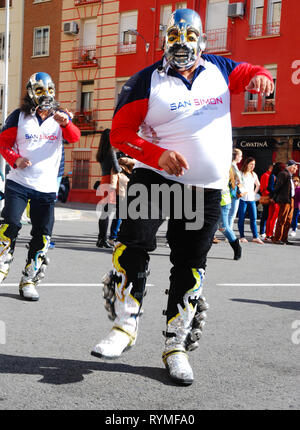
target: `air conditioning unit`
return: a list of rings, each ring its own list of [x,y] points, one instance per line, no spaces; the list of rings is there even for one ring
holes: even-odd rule
[[[228,5],[228,17],[230,18],[243,17],[244,15],[244,3],[242,2],[238,2],[236,3],[232,3]]]
[[[70,21],[72,22],[68,22],[64,23],[63,28],[64,33],[67,34],[74,35],[78,34],[79,30],[79,26],[78,25],[75,21]]]

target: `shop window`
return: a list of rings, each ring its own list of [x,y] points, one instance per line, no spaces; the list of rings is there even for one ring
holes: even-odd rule
[[[267,25],[267,29],[266,30],[267,34],[279,34],[280,32],[281,7],[282,3],[281,0],[269,0],[268,5]]]
[[[162,5],[161,7],[160,14],[159,34],[158,47],[160,49],[164,49],[164,40],[166,32],[167,26],[168,21],[172,12],[172,7],[171,3],[166,5]]]
[[[264,4],[264,0],[252,0],[251,7],[250,21],[249,36],[252,37],[258,37],[262,35],[263,31],[263,22]]]
[[[136,52],[136,41],[137,35],[133,33],[137,31],[137,25],[138,11],[132,11],[130,12],[125,12],[120,14],[119,37],[118,49],[118,53],[129,53]]]
[[[176,10],[179,9],[187,8],[187,3],[185,2],[179,2],[175,4],[175,8]]]
[[[44,27],[34,28],[34,32],[33,51],[33,56],[44,56],[49,55],[49,49],[50,33],[50,29],[49,25]]]
[[[72,171],[72,189],[89,189],[89,170],[91,155],[91,151],[87,150],[76,150],[72,152],[72,162],[73,166]]]

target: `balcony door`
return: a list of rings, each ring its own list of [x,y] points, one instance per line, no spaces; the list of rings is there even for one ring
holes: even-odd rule
[[[208,4],[206,20],[207,49],[207,51],[215,52],[222,51],[227,51],[227,41],[228,13],[228,0],[209,0]]]

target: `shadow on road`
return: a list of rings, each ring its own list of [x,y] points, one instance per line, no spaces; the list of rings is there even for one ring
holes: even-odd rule
[[[16,356],[10,355],[0,354],[0,374],[40,375],[43,377],[38,382],[55,385],[60,385],[80,382],[84,379],[84,375],[90,374],[94,371],[124,373],[130,373],[155,380],[164,384],[172,386],[175,385],[168,377],[165,369],[155,367],[135,366],[131,366],[127,364],[112,362],[96,361],[98,362],[48,358]]]
[[[300,311],[300,302],[288,301],[282,301],[278,302],[266,301],[255,300],[247,299],[230,299],[233,301],[238,302],[249,303],[267,305],[273,307]]]

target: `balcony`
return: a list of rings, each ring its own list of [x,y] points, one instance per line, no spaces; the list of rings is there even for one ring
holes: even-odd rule
[[[252,38],[264,36],[279,35],[280,33],[280,22],[271,22],[266,24],[266,28],[264,30],[263,24],[250,25],[249,28],[249,37]]]
[[[137,43],[123,43],[119,42],[117,45],[117,54],[124,54],[135,53],[137,49],[136,44]]]
[[[72,66],[73,68],[92,67],[98,67],[99,49],[99,47],[95,46],[82,46],[84,47],[74,48],[73,51],[73,61]]]
[[[263,111],[273,111],[274,113],[275,109],[275,99],[265,99],[263,109]]]
[[[228,52],[230,51],[231,43],[231,34],[229,29],[225,28],[220,28],[222,29],[218,29],[210,30],[206,31],[207,41],[205,52]]]
[[[88,4],[97,3],[101,3],[101,0],[74,0],[74,2],[75,6],[88,5]]]
[[[248,100],[247,103],[246,101],[245,112],[257,112],[258,108],[258,99],[253,99],[255,100]]]
[[[280,34],[280,22],[270,22],[272,23],[267,23],[266,31],[267,35],[276,35]]]
[[[82,131],[86,131],[93,132],[96,130],[96,118],[95,111],[90,110],[92,111],[83,111],[75,112],[72,122]]]

